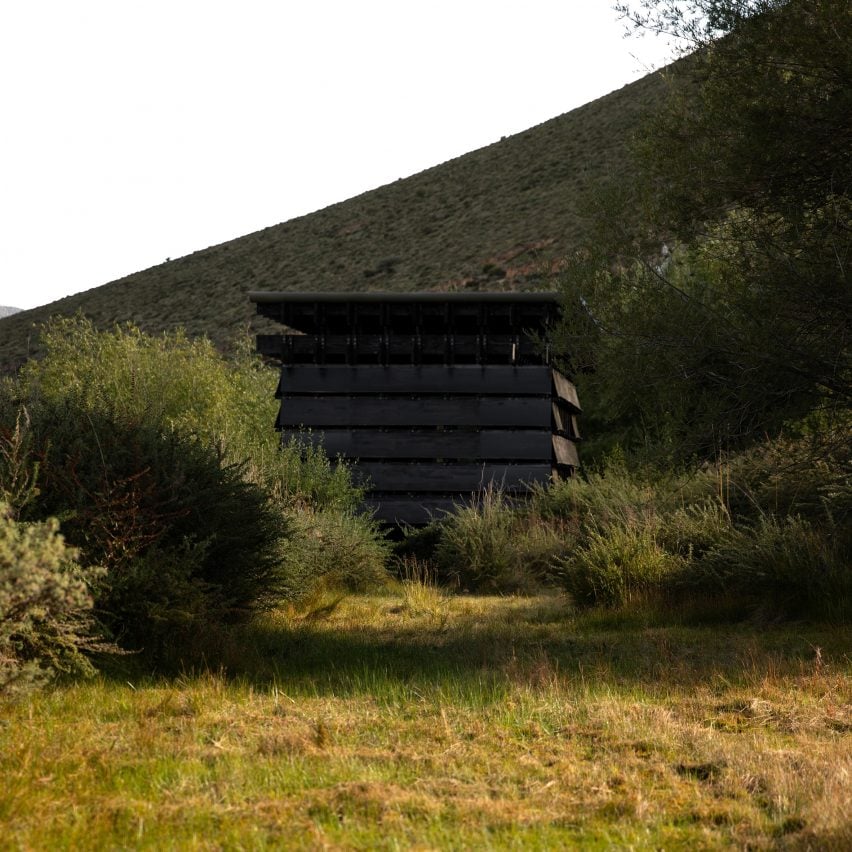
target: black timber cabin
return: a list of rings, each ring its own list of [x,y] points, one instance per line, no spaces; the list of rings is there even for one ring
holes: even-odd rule
[[[529,492],[531,484],[571,475],[579,465],[577,450],[579,403],[574,385],[549,365],[548,331],[558,315],[558,296],[553,293],[470,292],[452,293],[315,293],[251,292],[258,314],[286,326],[282,334],[257,336],[258,352],[282,363],[276,396],[281,402],[276,424],[284,442],[294,440],[323,446],[330,457],[355,463],[354,473],[370,483],[365,505],[382,522],[417,525],[473,499],[492,483],[517,498]]]

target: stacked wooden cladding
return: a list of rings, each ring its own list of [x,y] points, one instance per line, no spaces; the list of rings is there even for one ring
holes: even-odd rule
[[[417,524],[466,501],[492,483],[510,494],[523,495],[533,483],[571,474],[578,465],[577,451],[579,402],[573,385],[548,364],[547,332],[559,308],[553,294],[314,294],[252,293],[258,312],[287,326],[290,334],[258,336],[258,350],[283,362],[277,396],[282,401],[276,425],[285,440],[321,445],[332,458],[343,457],[370,486],[366,502],[380,520]]]

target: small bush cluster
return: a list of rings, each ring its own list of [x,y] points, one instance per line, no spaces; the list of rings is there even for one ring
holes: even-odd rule
[[[77,560],[77,552],[67,545],[58,531],[58,523],[54,520],[31,524],[17,522],[8,503],[0,502],[0,693],[42,682],[60,674],[89,674],[93,669],[82,651],[91,646],[92,602],[87,581],[92,579],[95,571],[84,572]]]
[[[456,512],[434,522],[437,535],[434,558],[437,571],[442,580],[465,591],[525,593],[538,589],[550,579],[555,558],[567,548],[563,525],[544,523],[534,515],[515,509],[501,491],[491,488],[482,493],[472,505],[460,506]]]
[[[849,618],[852,614],[852,535],[848,498],[852,468],[842,453],[806,469],[788,461],[803,454],[802,442],[777,441],[694,475],[644,480],[617,466],[583,480],[569,481],[539,494],[540,510],[571,518],[579,534],[574,548],[560,560],[563,583],[580,604],[624,605],[637,597],[660,597],[669,604],[693,598],[735,597],[755,610],[780,614]]]
[[[286,575],[289,586],[288,598],[298,602],[300,597],[313,597],[318,590],[330,587],[348,592],[362,592],[381,586],[387,579],[386,565],[390,556],[390,544],[383,536],[378,526],[367,516],[334,508],[305,508],[293,518],[293,535],[285,556]]]

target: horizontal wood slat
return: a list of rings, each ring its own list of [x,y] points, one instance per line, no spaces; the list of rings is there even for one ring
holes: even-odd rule
[[[308,431],[282,431],[282,441],[294,440],[315,446],[322,446],[330,457],[338,455],[355,459],[450,459],[471,460],[506,459],[550,461],[553,438],[549,430],[529,430],[437,431],[433,429],[414,431],[404,429],[395,431],[331,429]]]
[[[381,496],[368,496],[363,503],[364,508],[373,514],[376,520],[392,523],[405,523],[415,525],[425,524],[434,518],[441,518],[447,513],[453,512],[460,506],[466,503],[461,496],[452,498],[423,495],[408,497]]]
[[[384,335],[347,333],[319,335],[257,335],[258,351],[267,356],[279,359],[288,365],[360,365],[479,364],[483,365],[540,364],[541,360],[535,341],[523,335],[489,334],[405,334],[388,336]]]
[[[558,296],[554,293],[319,293],[254,293],[250,296],[257,305],[258,313],[304,333],[345,333],[351,331],[374,333],[407,334],[414,329],[471,333],[481,330],[488,333],[522,333],[527,330],[542,331],[556,319],[558,312]],[[376,272],[389,269],[380,263]]]
[[[407,365],[387,366],[325,366],[301,365],[283,368],[276,396],[304,394],[314,395],[335,394],[464,394],[530,396],[551,395],[551,370],[548,366],[458,365],[454,366],[432,365],[419,367]]]
[[[449,399],[430,398],[414,399],[395,398],[390,400],[365,397],[302,397],[282,398],[278,421],[278,428],[367,426],[384,427],[412,426],[431,426],[532,427],[550,427],[551,402],[549,398],[479,398],[473,397]]]
[[[436,462],[397,463],[393,462],[360,462],[353,469],[353,476],[361,482],[368,480],[372,491],[461,492],[473,492],[482,490],[491,483],[508,490],[517,490],[532,482],[545,482],[551,478],[552,464],[443,464]]]

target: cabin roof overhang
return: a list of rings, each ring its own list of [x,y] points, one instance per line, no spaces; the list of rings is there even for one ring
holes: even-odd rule
[[[541,334],[557,320],[560,302],[559,294],[552,292],[495,292],[425,293],[381,292],[351,293],[329,292],[255,292],[249,294],[259,314],[280,324],[289,330],[287,334],[300,333],[310,335],[385,335],[399,340],[411,335],[445,335],[460,340],[460,336],[478,336]]]
[[[555,292],[435,292],[397,292],[373,291],[361,293],[345,292],[300,292],[278,291],[249,291],[249,300],[256,304],[275,303],[386,303],[408,304],[421,303],[500,303],[505,304],[524,303],[559,304],[560,295]]]

